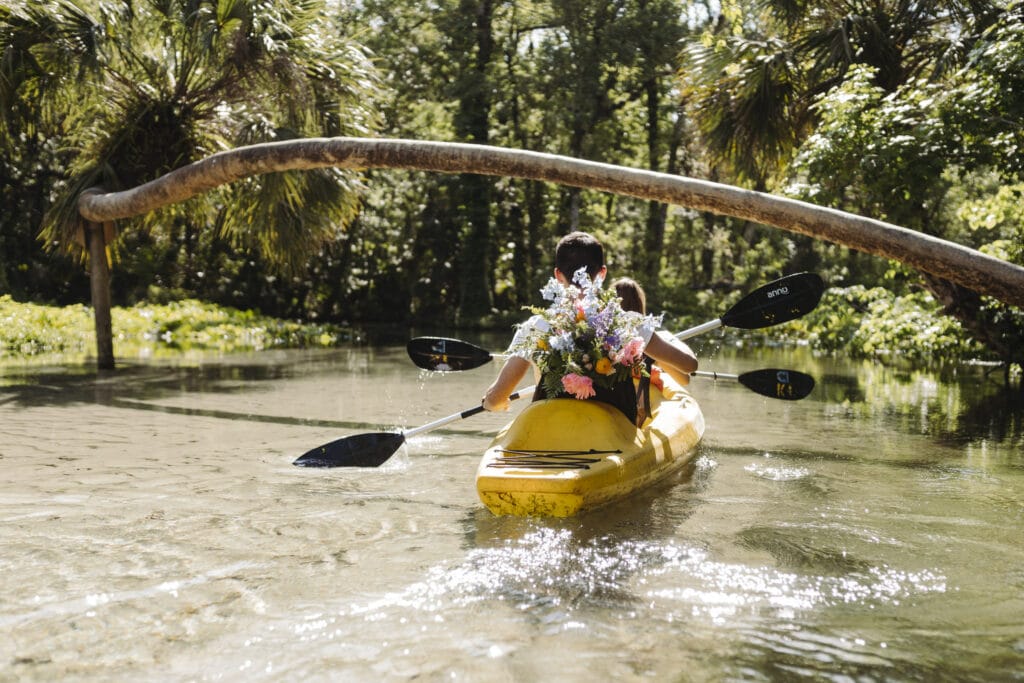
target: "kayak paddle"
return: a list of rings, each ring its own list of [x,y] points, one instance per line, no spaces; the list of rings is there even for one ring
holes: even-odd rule
[[[789,321],[807,313],[817,305],[824,288],[820,277],[810,273],[801,273],[782,278],[759,288],[746,296],[720,318],[677,334],[679,338],[686,339],[725,325],[746,329],[755,329]],[[389,459],[410,437],[483,412],[483,406],[476,406],[416,428],[399,432],[379,432],[346,436],[308,451],[294,461],[294,465],[308,467],[378,467]],[[790,371],[773,371],[785,373],[787,379],[779,392],[796,395],[800,393],[792,379],[803,374]],[[528,387],[512,394],[510,401],[533,394],[535,387]],[[766,386],[763,377],[758,386]],[[793,392],[788,391],[785,386],[793,386]],[[807,376],[811,383],[813,388],[813,379]]]
[[[416,337],[406,345],[410,357],[418,367],[432,371],[458,371],[475,369],[493,360],[507,357],[500,354],[493,354],[478,346],[459,339],[431,337]],[[721,380],[734,380],[755,392],[764,396],[789,400],[799,400],[810,394],[815,384],[813,377],[798,371],[771,368],[746,372],[739,375],[720,373],[712,371],[696,371],[690,376]]]
[[[684,340],[723,326],[734,327],[740,329],[760,329],[801,317],[816,307],[824,290],[824,283],[818,274],[804,272],[790,275],[764,285],[744,297],[719,318],[676,334],[677,338]],[[436,371],[455,371],[473,369],[489,362],[497,357],[484,349],[460,340],[440,337],[417,337],[407,343],[407,350],[414,363],[421,368]]]
[[[417,337],[408,342],[407,349],[411,359],[420,368],[433,371],[453,371],[470,370],[506,356],[499,354],[493,354],[478,346],[460,339],[429,337]],[[809,395],[815,386],[815,380],[810,375],[794,370],[769,368],[746,372],[738,375],[706,371],[696,371],[690,376],[721,380],[737,381],[754,392],[766,397],[787,400],[800,400]]]
[[[308,451],[293,462],[296,466],[329,468],[334,467],[378,467],[388,460],[405,442],[408,438],[486,411],[481,404],[473,408],[450,415],[419,427],[399,432],[376,432],[346,436]],[[531,386],[511,394],[510,401],[531,395],[536,388]]]
[[[310,450],[294,461],[294,465],[308,467],[378,467],[385,462],[411,437],[480,413],[485,410],[482,405],[444,417],[419,427],[399,432],[377,432],[360,434],[344,437]],[[714,379],[735,380],[754,392],[763,396],[785,400],[800,400],[809,395],[815,386],[814,377],[798,371],[779,369],[762,369],[735,375],[702,371],[695,372],[696,376]],[[535,389],[533,385],[513,393],[509,398],[515,400],[531,395]]]

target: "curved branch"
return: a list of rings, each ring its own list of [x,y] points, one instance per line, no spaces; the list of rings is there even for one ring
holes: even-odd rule
[[[883,222],[795,200],[701,180],[535,152],[479,145],[412,140],[349,138],[317,138],[260,144],[223,152],[181,168],[131,190],[106,194],[95,188],[84,193],[79,200],[79,211],[89,221],[100,222],[139,215],[246,177],[264,173],[332,167],[355,169],[386,168],[517,177],[609,192],[741,218],[843,245],[861,251],[897,261],[1024,309],[1024,268],[951,242]]]

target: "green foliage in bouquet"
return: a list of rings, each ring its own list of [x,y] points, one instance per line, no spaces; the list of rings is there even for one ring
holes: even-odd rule
[[[513,353],[532,360],[540,370],[543,384],[548,396],[568,394],[582,400],[595,395],[595,386],[610,388],[616,384],[647,373],[643,361],[643,352],[650,333],[660,325],[660,318],[623,310],[614,291],[602,289],[603,277],[591,279],[582,267],[574,274],[572,284],[564,285],[553,277],[541,291],[545,300],[553,302],[546,308],[530,307],[533,317],[525,323],[512,349]]]

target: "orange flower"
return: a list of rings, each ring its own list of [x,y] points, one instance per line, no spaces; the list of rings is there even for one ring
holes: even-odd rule
[[[614,373],[611,360],[606,357],[602,357],[596,362],[595,367],[596,372],[603,375],[610,375]]]
[[[537,348],[542,351],[547,351],[550,347],[546,339],[540,338],[537,342]]]

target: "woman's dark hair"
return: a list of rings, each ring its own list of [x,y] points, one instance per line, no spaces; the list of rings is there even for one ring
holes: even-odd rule
[[[646,312],[646,298],[645,293],[641,286],[635,281],[628,277],[624,277],[616,280],[613,284],[617,295],[621,300],[621,306],[623,310],[644,313]]]

